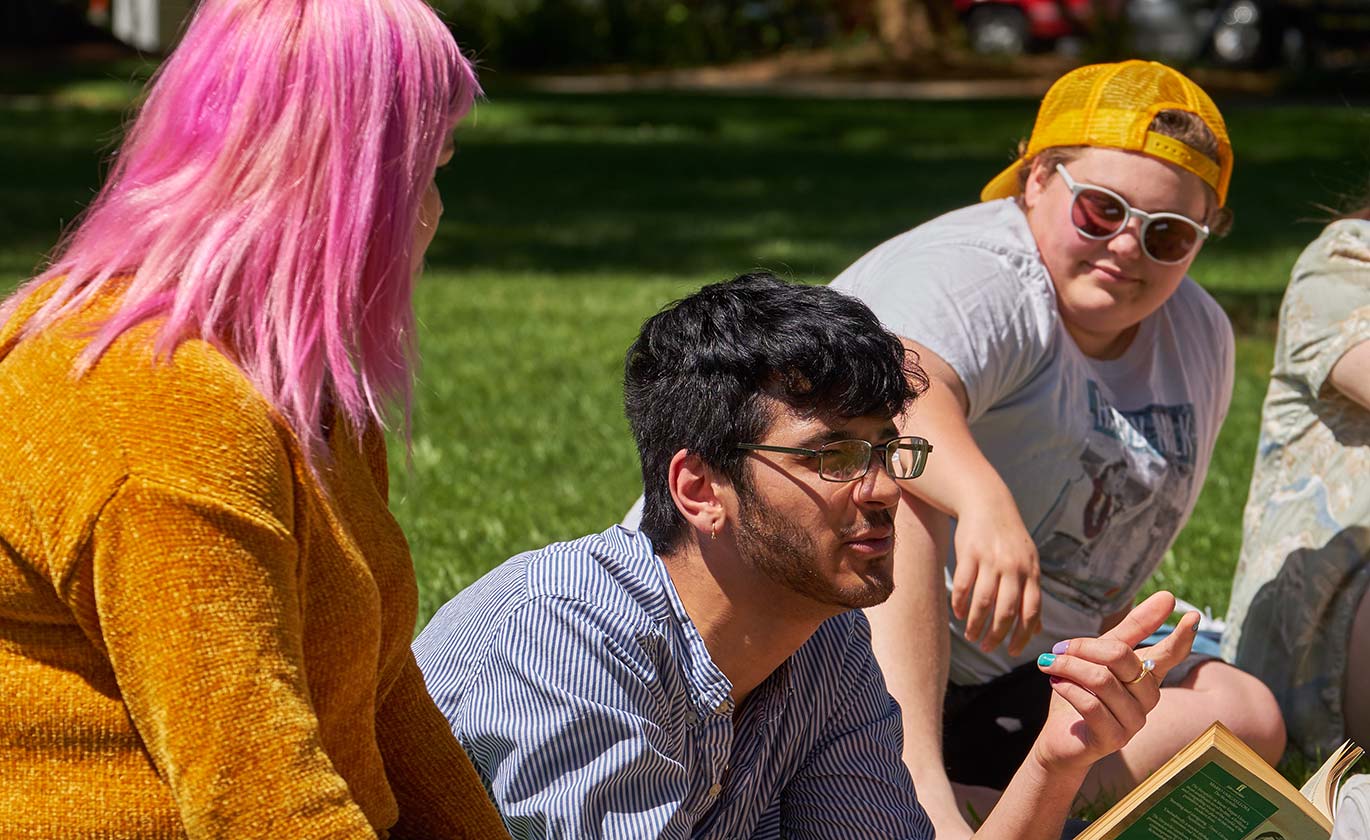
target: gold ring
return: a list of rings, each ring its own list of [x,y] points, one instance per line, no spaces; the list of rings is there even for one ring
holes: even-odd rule
[[[1155,666],[1155,661],[1151,659],[1147,659],[1141,662],[1141,669],[1136,678],[1122,683],[1125,685],[1133,685],[1141,681],[1145,676],[1153,671]]]

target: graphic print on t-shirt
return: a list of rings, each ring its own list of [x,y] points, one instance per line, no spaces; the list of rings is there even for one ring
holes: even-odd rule
[[[1061,599],[1083,609],[1108,613],[1123,606],[1172,540],[1182,518],[1193,488],[1197,438],[1193,403],[1173,405],[1152,404],[1136,410],[1121,410],[1110,404],[1095,381],[1087,382],[1089,432],[1080,456],[1079,471],[1059,488],[1055,501],[1031,531],[1039,552],[1044,587]]]

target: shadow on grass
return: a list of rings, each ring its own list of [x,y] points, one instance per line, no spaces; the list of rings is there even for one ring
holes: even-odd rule
[[[459,153],[453,165],[438,175],[448,210],[428,259],[436,269],[532,272],[565,277],[600,275],[726,276],[759,265],[802,278],[828,279],[875,243],[975,198],[984,182],[1007,162],[1012,141],[1029,131],[1036,103],[1024,100],[942,102],[769,99],[683,94],[556,95],[496,90],[459,132]],[[1317,207],[1356,191],[1369,171],[1363,139],[1367,121],[1355,110],[1339,107],[1237,105],[1228,110],[1238,163],[1231,200],[1238,224],[1228,239],[1210,244],[1196,266],[1196,277],[1230,304],[1236,321],[1258,327],[1274,313],[1294,255],[1317,233]],[[9,284],[28,272],[98,187],[102,156],[114,148],[119,111],[7,106],[0,104],[0,270]]]
[[[493,116],[463,136],[463,148],[453,171],[440,176],[452,210],[431,256],[436,263],[500,270],[686,274],[731,271],[758,265],[788,269],[798,276],[830,278],[871,245],[936,215],[974,200],[981,185],[1006,162],[1009,139],[1024,132],[1032,119],[1032,102],[1008,101],[941,103],[754,100],[676,95],[583,97],[528,96],[485,108]],[[1234,133],[1240,129],[1238,180],[1231,197],[1238,222],[1231,237],[1211,245],[1196,270],[1200,279],[1233,303],[1238,322],[1257,324],[1274,312],[1293,257],[1317,232],[1323,205],[1356,191],[1364,176],[1361,115],[1338,107],[1270,109],[1244,107],[1233,112]]]

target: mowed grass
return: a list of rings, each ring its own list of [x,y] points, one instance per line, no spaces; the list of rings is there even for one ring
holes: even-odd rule
[[[418,296],[422,354],[411,464],[399,442],[392,448],[392,504],[412,543],[421,594],[421,621],[470,581],[514,553],[602,529],[619,518],[638,492],[637,460],[621,410],[621,358],[642,319],[702,284],[760,266],[801,281],[825,282],[873,244],[975,198],[981,185],[1009,160],[1009,148],[1030,129],[1036,103],[1024,100],[944,102],[803,100],[674,94],[552,95],[501,88],[495,78],[490,97],[460,131],[456,161],[439,175],[447,209]],[[1358,191],[1369,171],[1366,113],[1348,106],[1224,102],[1239,162],[1230,200],[1238,219],[1232,237],[1208,245],[1193,274],[1224,301],[1239,328],[1235,394],[1199,507],[1154,581],[1221,615],[1226,606],[1272,347],[1273,320],[1291,262],[1319,228],[1317,207]],[[127,70],[70,75],[32,95],[0,99],[0,283],[6,289],[28,274],[99,183],[102,156],[113,149],[129,90]]]

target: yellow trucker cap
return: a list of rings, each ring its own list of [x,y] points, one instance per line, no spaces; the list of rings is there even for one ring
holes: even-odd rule
[[[1043,98],[1025,154],[988,183],[980,195],[983,201],[1015,196],[1019,193],[1019,171],[1027,159],[1048,148],[1067,146],[1103,147],[1144,153],[1192,172],[1215,190],[1220,206],[1225,206],[1233,163],[1232,150],[1223,119],[1210,97],[1196,84],[1177,71],[1156,62],[1132,60],[1119,63],[1088,65],[1074,70],[1057,79]],[[1147,131],[1156,114],[1166,109],[1190,112],[1201,118],[1218,140],[1218,163],[1179,140]]]

